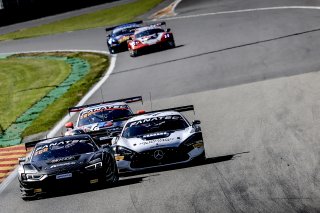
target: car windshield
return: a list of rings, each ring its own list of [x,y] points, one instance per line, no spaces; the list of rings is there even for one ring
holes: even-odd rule
[[[135,35],[136,38],[138,38],[151,35],[162,32],[164,32],[164,30],[160,28],[154,28],[156,29],[151,29],[140,32]]]
[[[115,36],[117,36],[129,34],[133,34],[134,33],[134,29],[137,27],[131,27],[129,28],[125,28],[114,30],[112,34]]]
[[[184,129],[188,127],[188,125],[184,119],[181,116],[177,115],[170,116],[172,115],[168,116],[163,116],[152,118],[144,119],[127,123],[124,129],[122,136],[125,138],[129,138],[138,137],[146,134],[158,132],[170,131],[174,131]]]
[[[98,149],[96,145],[89,139],[74,139],[72,140],[54,141],[50,143],[37,145],[34,152],[33,153],[32,160],[33,162],[38,161],[44,161],[51,160],[57,158],[72,156],[87,153],[94,152]]]
[[[99,111],[88,111],[81,113],[79,118],[78,127],[85,125],[93,124],[95,123],[111,121],[117,119],[121,118],[126,117],[132,114],[132,112],[127,108],[120,108],[118,109],[103,109]]]

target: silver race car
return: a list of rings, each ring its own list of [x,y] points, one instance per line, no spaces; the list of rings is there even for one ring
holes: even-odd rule
[[[144,169],[168,165],[183,163],[205,159],[205,152],[202,134],[199,120],[195,120],[190,124],[188,121],[180,112],[194,110],[193,105],[156,111],[148,112],[143,115],[138,115],[131,118],[127,121],[122,131],[120,136],[114,138],[112,147],[115,153],[115,157],[117,164],[120,173],[143,170]]]

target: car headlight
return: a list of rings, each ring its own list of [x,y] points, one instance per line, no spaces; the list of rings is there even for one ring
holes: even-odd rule
[[[201,135],[199,134],[195,134],[193,135],[184,141],[183,144],[186,146],[193,146],[194,148],[198,148],[202,146],[203,146],[203,140]]]
[[[115,146],[112,148],[115,153],[115,155],[114,155],[116,160],[130,159],[134,156],[135,152],[127,148],[120,146]]]
[[[45,179],[46,177],[47,179],[47,175],[41,174],[36,174],[22,173],[21,176],[21,180],[26,181],[32,182],[33,181],[41,181]]]
[[[89,165],[85,167],[85,169],[90,170],[95,170],[101,168],[102,168],[102,162],[100,158],[93,160],[88,163]]]

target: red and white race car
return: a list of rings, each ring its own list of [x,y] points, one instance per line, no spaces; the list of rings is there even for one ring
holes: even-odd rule
[[[175,47],[175,43],[174,38],[172,32],[170,32],[170,28],[164,29],[160,26],[165,25],[165,21],[160,23],[142,27],[136,29],[134,33],[128,41],[128,49],[131,57],[134,57],[148,50],[156,48],[156,49],[161,48],[173,48]]]

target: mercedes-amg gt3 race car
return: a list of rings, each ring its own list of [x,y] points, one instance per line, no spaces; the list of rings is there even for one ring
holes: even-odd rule
[[[136,21],[138,22],[133,22],[116,26],[104,29],[108,32],[108,31],[112,31],[111,33],[107,35],[107,45],[110,53],[113,54],[123,51],[127,50],[127,41],[131,35],[133,35],[135,29],[140,27],[141,26],[140,24],[144,22],[142,21]]]
[[[142,103],[142,98],[143,97],[139,96],[123,99],[108,101],[92,104],[74,107],[69,108],[69,112],[80,112],[77,121],[75,125],[71,122],[66,123],[65,126],[67,129],[66,135],[87,134],[91,135],[98,145],[109,143],[110,144],[113,137],[118,135],[121,133],[125,120],[115,121],[120,118],[126,117],[134,114],[130,108],[128,104],[129,103],[141,101]]]
[[[144,115],[140,115],[130,118],[126,123],[120,136],[113,139],[113,143],[112,147],[115,153],[115,158],[117,161],[118,168],[120,173],[137,171],[150,168],[183,163],[205,159],[205,152],[201,129],[199,125],[201,121],[195,120],[190,124],[188,121],[180,112],[192,110],[194,109],[192,105],[191,106],[187,106],[156,111],[148,112]]]
[[[128,43],[128,48],[130,56],[133,57],[137,56],[143,52],[147,51],[147,50],[163,48],[173,48],[175,47],[175,43],[174,38],[172,32],[170,32],[170,28],[164,29],[160,26],[165,25],[165,21],[160,23],[151,25],[143,27],[137,28],[134,32],[134,33],[130,38],[127,43]]]
[[[35,197],[41,194],[72,187],[78,188],[83,186],[85,184],[89,185],[99,183],[103,184],[107,183],[112,184],[118,182],[118,171],[112,149],[106,145],[100,148],[95,144],[92,138],[88,135],[79,135],[75,136],[67,136],[36,141],[24,144],[27,148],[35,146],[29,157],[23,159],[19,159],[20,165],[18,170],[19,174],[18,176],[22,198],[25,199]]]

